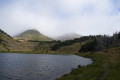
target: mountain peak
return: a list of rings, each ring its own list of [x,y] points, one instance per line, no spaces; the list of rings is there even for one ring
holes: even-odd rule
[[[37,30],[33,29],[29,30],[27,30],[15,37],[13,38],[18,39],[22,39],[36,41],[51,41],[52,39],[42,34]]]

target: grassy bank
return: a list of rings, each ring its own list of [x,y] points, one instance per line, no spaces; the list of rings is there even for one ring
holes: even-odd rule
[[[83,53],[82,56],[91,58],[96,61],[94,63],[89,65],[85,67],[80,67],[80,66],[76,69],[73,70],[68,74],[63,75],[61,78],[55,79],[58,80],[120,80],[120,48],[111,48],[113,49],[108,49],[100,52],[92,53],[93,54],[89,53]]]
[[[46,52],[46,51],[41,52],[33,51],[0,51],[0,53],[15,53],[28,54],[74,54],[72,53],[68,53],[55,51],[50,51]]]

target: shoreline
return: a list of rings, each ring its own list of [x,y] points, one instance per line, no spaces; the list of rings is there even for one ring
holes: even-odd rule
[[[66,74],[62,76],[61,77],[56,79],[57,80],[119,80],[120,78],[120,71],[119,73],[120,69],[120,49],[119,47],[117,48],[113,48],[98,52],[93,53],[95,54],[86,53],[82,54],[77,54],[80,56],[86,57],[92,59],[94,62],[93,63],[88,65],[85,67],[77,66],[79,67],[73,70],[68,74]]]
[[[65,74],[59,78],[55,79],[58,80],[98,80],[102,79],[105,80],[103,79],[110,80],[118,80],[120,79],[119,74],[120,76],[119,70],[120,70],[119,66],[120,68],[120,54],[117,54],[120,52],[120,48],[119,47],[117,48],[113,48],[105,50],[98,52],[90,53],[92,52],[77,54],[79,53],[73,54],[75,55],[83,57],[92,59],[93,63],[91,64],[86,65],[88,66],[82,67],[78,65],[78,67],[74,69],[72,69],[70,73],[66,74]],[[34,52],[28,51],[30,52],[26,51],[28,52],[23,51],[25,52],[21,51],[1,51],[1,53],[14,53],[29,54],[27,53],[32,54],[61,54],[61,53],[55,52]],[[70,53],[62,53],[63,54],[72,54]],[[104,66],[105,65],[107,66]],[[114,75],[115,74],[117,75]]]

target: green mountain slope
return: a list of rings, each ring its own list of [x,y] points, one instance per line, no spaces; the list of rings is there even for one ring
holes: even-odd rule
[[[24,40],[22,41],[17,41],[15,40],[9,35],[0,29],[0,52],[30,52],[34,50],[34,47],[38,45],[38,42],[28,42]]]
[[[9,35],[0,29],[0,51],[9,51],[13,50],[11,51],[15,50],[19,50],[23,49],[21,45],[20,47],[20,43],[13,40],[13,38]]]
[[[52,41],[52,39],[47,37],[48,36],[45,36],[36,30],[28,30],[15,37],[13,38],[18,39],[23,39],[29,41],[29,40],[34,41]]]

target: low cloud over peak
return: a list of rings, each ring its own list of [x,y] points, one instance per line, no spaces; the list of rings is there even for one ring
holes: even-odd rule
[[[0,28],[2,29],[11,35],[14,35],[28,29],[37,29],[42,33],[46,35],[51,37],[55,36],[59,36],[67,33],[74,32],[83,35],[102,34],[111,34],[116,31],[119,31],[120,29],[120,1],[118,0],[0,0]]]

